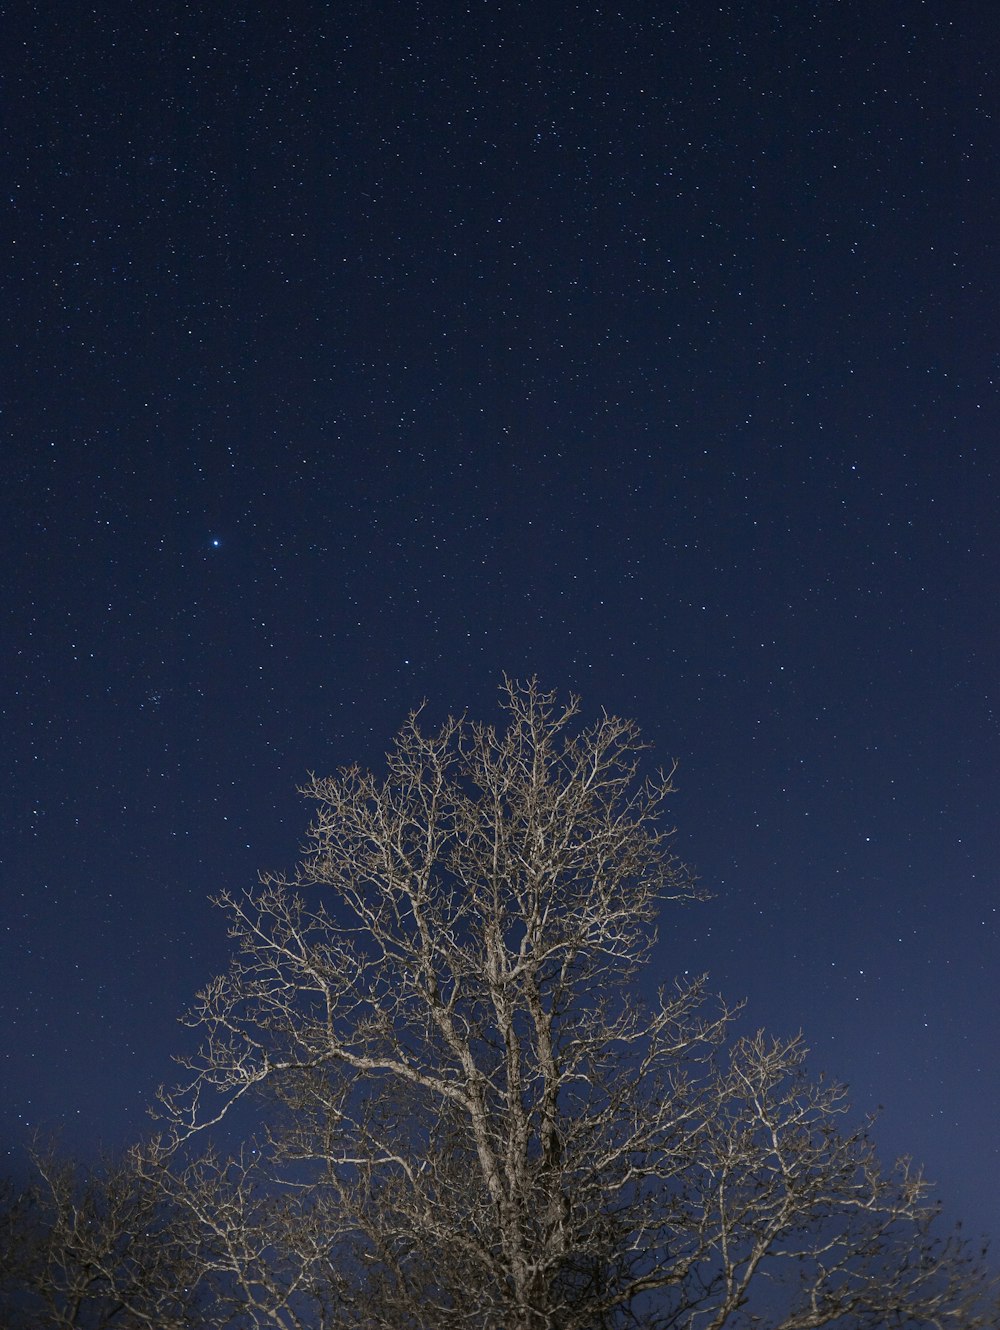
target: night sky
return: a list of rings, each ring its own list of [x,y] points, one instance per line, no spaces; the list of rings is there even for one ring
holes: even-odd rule
[[[22,4],[5,13],[3,166],[7,245],[0,292],[2,661],[0,1161],[15,1169],[32,1129],[55,1130],[87,1159],[146,1130],[145,1108],[190,1038],[176,1017],[229,956],[224,919],[207,897],[295,864],[310,812],[295,787],[352,760],[375,766],[411,705],[492,718],[504,670],[639,720],[659,762],[679,761],[676,847],[716,898],[665,914],[652,981],[707,969],[720,992],[749,1002],[742,1027],[806,1033],[814,1068],[849,1082],[858,1114],[886,1105],[876,1135],[887,1158],[911,1152],[938,1183],[948,1219],[1000,1236],[997,749],[998,743],[1000,25],[994,0],[774,0],[770,3],[559,3]]]

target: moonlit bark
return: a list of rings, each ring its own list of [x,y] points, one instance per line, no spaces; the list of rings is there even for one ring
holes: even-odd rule
[[[754,1324],[788,1330],[816,1327],[974,1326],[974,1282],[957,1250],[930,1241],[923,1183],[905,1164],[883,1176],[864,1133],[842,1133],[844,1091],[805,1079],[799,1040],[729,1039],[734,1013],[708,997],[703,980],[666,986],[645,1002],[636,981],[649,962],[661,910],[701,894],[659,822],[671,775],[642,779],[636,726],[608,715],[581,728],[576,698],[563,706],[535,685],[507,684],[505,729],[452,720],[426,735],[415,712],[389,752],[384,780],[354,767],[308,785],[316,810],[302,867],[290,878],[270,877],[246,897],[223,896],[237,950],[229,971],[204,990],[190,1018],[205,1038],[184,1085],[162,1097],[171,1130],[156,1159],[177,1206],[201,1207],[230,1278],[243,1286],[246,1325],[563,1330],[632,1326],[716,1330]],[[263,1177],[264,1206],[240,1169],[170,1162],[188,1157],[194,1139],[252,1103],[262,1132],[250,1169]]]

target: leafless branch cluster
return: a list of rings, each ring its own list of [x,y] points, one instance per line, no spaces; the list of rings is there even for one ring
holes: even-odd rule
[[[672,778],[642,779],[636,726],[608,715],[582,728],[576,698],[563,705],[536,685],[507,683],[505,729],[450,721],[426,735],[415,712],[389,752],[384,780],[354,767],[306,787],[317,808],[301,868],[290,878],[270,877],[246,897],[223,897],[237,949],[230,970],[202,991],[189,1019],[204,1040],[180,1088],[161,1094],[167,1133],[131,1160],[136,1185],[170,1215],[193,1266],[183,1285],[198,1291],[187,1324],[244,1327],[500,1330],[731,1330],[753,1326],[782,1330],[976,1327],[994,1324],[975,1265],[960,1246],[933,1240],[925,1184],[906,1162],[883,1174],[866,1133],[844,1130],[844,1090],[806,1078],[801,1042],[730,1036],[735,1013],[708,996],[704,980],[667,987],[645,1002],[637,981],[649,958],[662,905],[702,894],[659,823]],[[234,1160],[194,1152],[203,1132],[227,1132],[240,1103],[259,1115],[261,1137]]]
[[[52,1149],[35,1153],[32,1184],[18,1193],[11,1191],[0,1205],[0,1307],[5,1327],[99,1330],[119,1325],[134,1330],[180,1330],[196,1323],[202,1280],[200,1260],[184,1217],[170,1211],[159,1188],[140,1175],[134,1156],[89,1173],[60,1159]]]

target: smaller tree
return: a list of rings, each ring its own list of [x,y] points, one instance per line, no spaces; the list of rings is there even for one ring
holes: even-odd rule
[[[85,1171],[49,1150],[33,1153],[33,1177],[22,1190],[8,1184],[0,1205],[0,1309],[5,1330],[111,1330],[192,1330],[208,1323],[200,1317],[205,1287],[202,1240],[187,1214],[171,1206],[158,1181],[144,1175],[137,1152],[94,1171]]]

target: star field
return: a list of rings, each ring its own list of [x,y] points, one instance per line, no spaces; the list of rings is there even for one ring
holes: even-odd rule
[[[503,670],[639,719],[660,763],[678,758],[677,845],[716,899],[663,918],[655,980],[706,970],[727,998],[747,998],[747,1024],[806,1034],[815,1068],[850,1082],[859,1115],[885,1104],[877,1134],[887,1156],[911,1152],[937,1181],[948,1218],[999,1234],[997,892],[997,360],[998,34],[992,5],[903,0],[778,5],[295,5],[285,11],[171,4],[153,11],[112,1],[97,9],[14,4],[7,25],[8,128],[3,149],[10,244],[3,279],[3,730],[0,1142],[13,1169],[31,1130],[61,1128],[68,1146],[88,1155],[146,1129],[145,1109],[186,1037],[175,1018],[228,955],[223,921],[206,898],[294,862],[309,812],[294,791],[310,773],[379,758],[411,705],[490,716]]]

